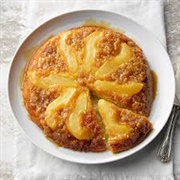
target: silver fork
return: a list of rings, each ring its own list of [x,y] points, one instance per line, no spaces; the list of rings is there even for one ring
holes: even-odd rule
[[[175,101],[169,118],[169,122],[167,123],[169,123],[167,131],[161,144],[158,150],[157,156],[160,161],[162,162],[166,162],[170,161],[172,152],[172,144],[173,136],[175,128],[175,125],[178,119],[178,116],[180,119],[180,102],[176,96]]]

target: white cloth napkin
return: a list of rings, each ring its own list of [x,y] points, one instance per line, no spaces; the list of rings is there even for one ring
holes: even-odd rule
[[[15,159],[15,165],[14,176],[16,180],[173,180],[173,165],[172,161],[168,163],[164,164],[157,160],[156,155],[160,137],[156,138],[153,142],[141,151],[130,157],[116,162],[98,165],[85,165],[68,162],[54,157],[44,152],[31,143],[21,131],[17,128],[15,147],[16,148]],[[166,48],[166,42],[164,26],[164,21],[163,0],[128,0],[130,1],[122,0],[91,0],[86,1],[74,0],[62,0],[60,1],[54,1],[50,2],[46,1],[30,1],[24,6],[27,6],[27,11],[25,15],[27,16],[26,26],[28,30],[30,30],[36,27],[43,22],[57,15],[70,11],[82,9],[98,9],[112,11],[126,16],[136,21],[144,26],[154,33],[164,46]]]

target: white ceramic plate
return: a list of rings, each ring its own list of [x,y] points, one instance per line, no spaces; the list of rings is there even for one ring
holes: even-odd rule
[[[84,11],[78,11],[65,14],[52,19],[39,27],[30,34],[21,45],[14,56],[9,75],[9,81],[8,85],[9,99],[12,110],[16,119],[31,141],[38,146],[38,147],[51,154],[62,159],[74,162],[90,164],[103,163],[118,160],[131,155],[140,150],[152,141],[158,134],[164,126],[167,121],[169,115],[173,104],[175,92],[175,83],[173,69],[167,53],[160,43],[150,32],[131,20],[123,16],[109,12],[92,10],[86,10]],[[57,148],[54,144],[47,140],[42,132],[33,122],[29,120],[27,111],[23,105],[21,92],[19,84],[19,79],[20,73],[26,62],[24,56],[25,50],[42,43],[45,40],[51,35],[55,35],[63,30],[81,25],[89,18],[99,21],[104,21],[117,28],[123,29],[128,36],[135,39],[142,48],[145,55],[152,70],[156,71],[158,78],[157,91],[157,95],[153,105],[149,119],[153,123],[154,129],[144,141],[132,149],[119,153],[115,155],[108,151],[99,153],[90,153],[78,152],[63,148]]]

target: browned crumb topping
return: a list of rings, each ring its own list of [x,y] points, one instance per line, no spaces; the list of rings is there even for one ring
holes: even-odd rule
[[[55,74],[67,72],[68,69],[65,61],[63,56],[62,56],[57,52],[58,38],[59,37],[53,37],[55,38],[51,39],[42,46],[34,56],[30,62],[29,69],[27,70],[35,70],[37,74],[37,76],[43,77],[47,76],[52,73],[56,73]]]
[[[105,149],[105,144],[103,134],[101,134],[101,128],[96,122],[96,116],[93,111],[92,111],[87,114],[84,114],[82,125],[84,126],[91,131],[92,135],[93,135],[92,140],[79,140],[72,136],[67,129],[66,125],[62,122],[59,125],[58,129],[55,131],[53,131],[46,125],[43,126],[46,136],[54,140],[58,145],[68,148],[78,151],[97,151],[95,152],[104,151]]]
[[[43,130],[47,137],[60,146],[79,151],[104,151],[106,148],[106,140],[104,126],[98,113],[95,109],[97,99],[102,98],[115,104],[119,107],[128,109],[134,112],[146,116],[150,115],[151,105],[153,101],[153,79],[148,65],[141,49],[130,39],[124,35],[109,29],[99,28],[101,27],[89,26],[71,29],[71,34],[69,34],[66,40],[66,44],[71,47],[80,54],[78,61],[78,68],[75,76],[70,72],[65,55],[58,50],[59,37],[61,33],[58,35],[45,42],[33,56],[28,65],[25,71],[23,86],[23,96],[25,105],[32,120]],[[89,88],[91,97],[96,97],[96,100],[89,111],[83,114],[81,121],[81,126],[85,128],[90,132],[92,136],[90,140],[79,140],[72,135],[68,129],[65,122],[71,112],[71,108],[62,108],[55,112],[54,115],[57,119],[61,118],[56,129],[52,129],[45,123],[45,111],[50,103],[61,95],[63,87],[57,86],[53,86],[48,89],[44,89],[33,84],[28,76],[29,72],[36,72],[36,78],[42,78],[47,77],[52,74],[59,75],[63,74],[64,78],[70,74],[77,82],[77,87]],[[100,80],[115,82],[119,84],[127,84],[133,82],[142,83],[144,88],[138,93],[131,96],[117,95],[103,90],[94,92],[93,86],[94,82],[99,79],[95,76],[96,70],[102,66],[107,61],[118,55],[121,51],[121,43],[126,43],[131,49],[133,53],[133,58],[122,64],[113,72],[102,78]],[[125,150],[129,147],[133,147],[133,141],[136,139],[138,143],[145,138],[147,129],[151,127],[150,124],[144,123],[146,121],[141,116],[137,116],[130,114],[123,110],[118,116],[122,123],[130,123],[134,131],[129,135],[117,140],[122,142],[118,143],[115,139],[110,139],[111,149],[114,152],[121,150]],[[87,73],[83,68],[83,59],[84,55],[83,49],[85,45],[85,38],[95,31],[101,31],[103,34],[102,38],[97,44],[97,50],[91,71]],[[69,106],[73,106],[76,100],[72,100]],[[131,118],[131,122],[127,120]]]
[[[148,134],[152,129],[152,124],[144,117],[136,114],[130,111],[124,109],[120,109],[122,110],[119,110],[118,115],[119,122],[122,124],[127,124],[130,128],[131,126],[131,132],[127,135],[121,135],[123,136],[109,138],[109,143],[111,151],[115,153],[118,152],[126,150],[140,143]]]
[[[75,47],[73,48],[77,51],[80,51],[84,46],[84,40],[85,38],[96,30],[96,28],[86,28],[86,26],[84,30],[83,30],[79,28],[80,29],[72,29],[72,34],[69,35],[67,40],[66,41],[67,44],[73,47]]]

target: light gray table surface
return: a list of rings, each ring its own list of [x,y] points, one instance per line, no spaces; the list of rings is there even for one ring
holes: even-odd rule
[[[0,133],[0,148],[1,152],[0,157],[0,180],[6,180],[13,179],[13,169],[14,141],[15,123],[16,123],[9,113],[9,109],[7,99],[7,88],[6,90],[7,83],[8,71],[11,60],[12,62],[12,57],[18,45],[22,39],[27,33],[26,28],[23,24],[24,20],[22,16],[22,11],[24,11],[21,1],[0,0],[0,79],[1,83],[0,92],[0,127],[1,125]],[[168,48],[168,52],[172,61],[176,63],[179,62],[180,64],[180,0],[167,0],[165,3],[165,20],[167,40]],[[176,127],[174,139],[173,143],[174,149],[174,171],[175,179],[180,180],[180,139],[180,119]],[[19,34],[20,30],[24,30],[24,34]]]

